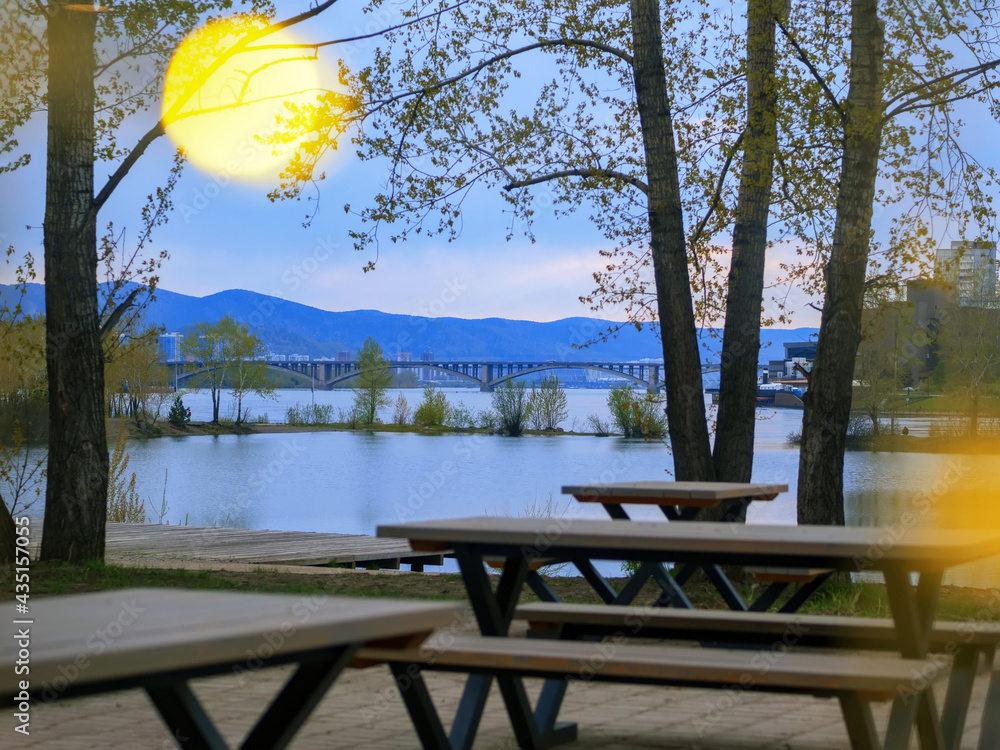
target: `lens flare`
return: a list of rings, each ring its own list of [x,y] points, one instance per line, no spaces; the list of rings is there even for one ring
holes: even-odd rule
[[[247,36],[268,26],[266,18],[245,15],[213,22],[191,33],[175,51],[165,78],[162,113],[168,136],[186,152],[190,161],[204,170],[236,179],[275,180],[288,163],[294,151],[309,137],[312,129],[308,113],[321,94],[331,89],[331,76],[310,47],[306,48],[292,33],[282,30],[247,42]]]

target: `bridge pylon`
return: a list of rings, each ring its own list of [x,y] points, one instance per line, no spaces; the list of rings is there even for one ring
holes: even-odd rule
[[[481,377],[480,391],[489,393],[493,391],[493,388],[491,384],[493,377],[493,365],[491,364],[485,363],[479,368]]]
[[[650,366],[648,391],[655,394],[657,392],[659,385],[660,366],[655,364]]]

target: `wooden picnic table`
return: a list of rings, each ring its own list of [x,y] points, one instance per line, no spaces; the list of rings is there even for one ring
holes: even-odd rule
[[[639,481],[562,486],[562,493],[572,495],[580,502],[601,504],[613,520],[632,520],[623,505],[657,506],[669,521],[693,521],[702,509],[727,504],[721,520],[741,520],[746,507],[753,501],[770,501],[789,488],[786,484],[681,481]],[[796,612],[830,577],[831,571],[823,569],[784,569],[773,566],[759,566],[749,571],[768,587],[752,602],[747,604],[719,565],[686,565],[671,574],[658,562],[647,562],[636,572],[631,589],[609,598],[608,588],[596,570],[591,567],[581,571],[607,603],[629,603],[647,579],[653,579],[663,591],[659,604],[689,609],[693,606],[683,591],[684,586],[700,567],[730,609],[744,611],[766,611],[774,604],[791,584],[800,584],[779,609],[783,612]]]
[[[192,678],[225,673],[239,674],[279,664],[296,663],[300,665],[245,739],[243,748],[284,748],[355,653],[366,643],[392,647],[418,644],[436,628],[454,622],[465,608],[458,605],[400,600],[159,589],[128,589],[31,600],[29,614],[17,614],[14,601],[0,606],[0,619],[27,633],[24,637],[30,644],[30,673],[15,674],[20,645],[10,636],[0,643],[0,699],[19,705],[23,691],[36,702],[143,687],[180,747],[216,749],[227,746],[187,684]],[[19,681],[29,681],[26,691]]]
[[[622,505],[627,504],[657,505],[669,520],[693,520],[702,508],[719,506],[725,502],[731,506],[729,513],[734,508],[754,500],[772,501],[779,493],[789,490],[786,484],[741,483],[729,482],[697,482],[642,481],[636,482],[601,483],[563,486],[562,493],[573,495],[579,502],[594,502],[602,504],[613,519],[630,520]]]
[[[943,572],[948,568],[1000,554],[1000,530],[962,530],[725,524],[691,522],[680,524],[635,521],[628,523],[583,519],[554,519],[481,517],[380,526],[376,534],[409,539],[414,551],[453,550],[483,636],[506,636],[533,559],[546,556],[577,561],[610,560],[756,566],[766,565],[846,571],[879,571],[883,575],[895,630],[895,645],[902,658],[921,659],[927,657]],[[905,747],[915,722],[925,750],[946,747],[933,692],[924,688],[911,700],[895,700],[885,746]],[[519,678],[498,676],[514,726],[536,727],[535,717],[548,717],[549,745],[574,735],[575,727],[554,725],[566,686],[565,681],[547,680],[536,707],[532,712]],[[474,733],[493,676],[480,674],[471,677],[461,704]],[[504,558],[503,575],[494,591],[484,568],[485,558]],[[857,714],[855,730],[871,734],[870,714]],[[543,599],[559,602],[551,588]]]

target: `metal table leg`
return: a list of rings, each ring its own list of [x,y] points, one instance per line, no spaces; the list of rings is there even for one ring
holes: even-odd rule
[[[916,589],[911,585],[908,570],[894,566],[887,566],[883,571],[887,593],[901,655],[905,658],[924,659],[928,652],[933,621],[936,610],[942,573],[921,573]],[[923,750],[944,750],[946,745],[933,691],[928,687],[913,694],[905,692],[894,700],[885,744],[886,750],[893,748],[907,749],[914,722],[916,723]]]
[[[333,683],[354,656],[360,646],[351,645],[328,649],[325,655],[303,662],[258,720],[241,745],[242,750],[280,750],[286,747]],[[180,681],[148,685],[146,691],[179,746],[185,750],[223,750],[227,745],[186,682]]]
[[[225,750],[227,745],[185,681],[171,683],[145,687],[146,691],[179,747],[185,750]]]
[[[287,746],[295,733],[299,729],[357,651],[358,646],[333,648],[324,659],[302,663],[256,724],[241,746],[245,750],[276,750]]]
[[[481,634],[488,636],[506,636],[523,586],[529,574],[528,562],[522,554],[506,558],[500,581],[494,593],[484,567],[484,557],[461,545],[455,545],[454,551]],[[555,721],[566,687],[565,680],[547,680],[540,697],[537,714],[532,709],[521,678],[509,675],[498,675],[497,679],[519,747],[529,750],[539,750],[576,739],[576,724],[556,725]],[[471,748],[493,679],[492,675],[473,675],[467,681],[451,736],[451,744],[455,750],[467,750]]]

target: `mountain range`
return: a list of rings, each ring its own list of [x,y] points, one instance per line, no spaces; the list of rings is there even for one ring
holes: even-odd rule
[[[627,324],[606,340],[582,346],[621,324],[596,318],[576,317],[549,322],[537,322],[502,318],[468,319],[448,317],[435,318],[392,314],[374,310],[328,311],[246,290],[227,290],[200,298],[160,289],[146,311],[146,321],[164,326],[167,332],[183,332],[187,326],[206,320],[213,322],[227,314],[248,324],[275,354],[302,354],[314,357],[335,357],[338,351],[356,351],[367,337],[373,337],[391,359],[401,352],[411,352],[415,360],[429,350],[436,360],[567,361],[632,361],[663,357],[655,326],[644,326],[641,331]],[[816,334],[816,328],[765,329],[758,362],[783,358],[783,342],[808,340]],[[721,344],[721,330],[705,328],[700,331],[703,362],[716,362]],[[44,312],[44,286],[29,283],[22,308],[27,315]],[[12,287],[0,285],[0,300],[13,292]]]

